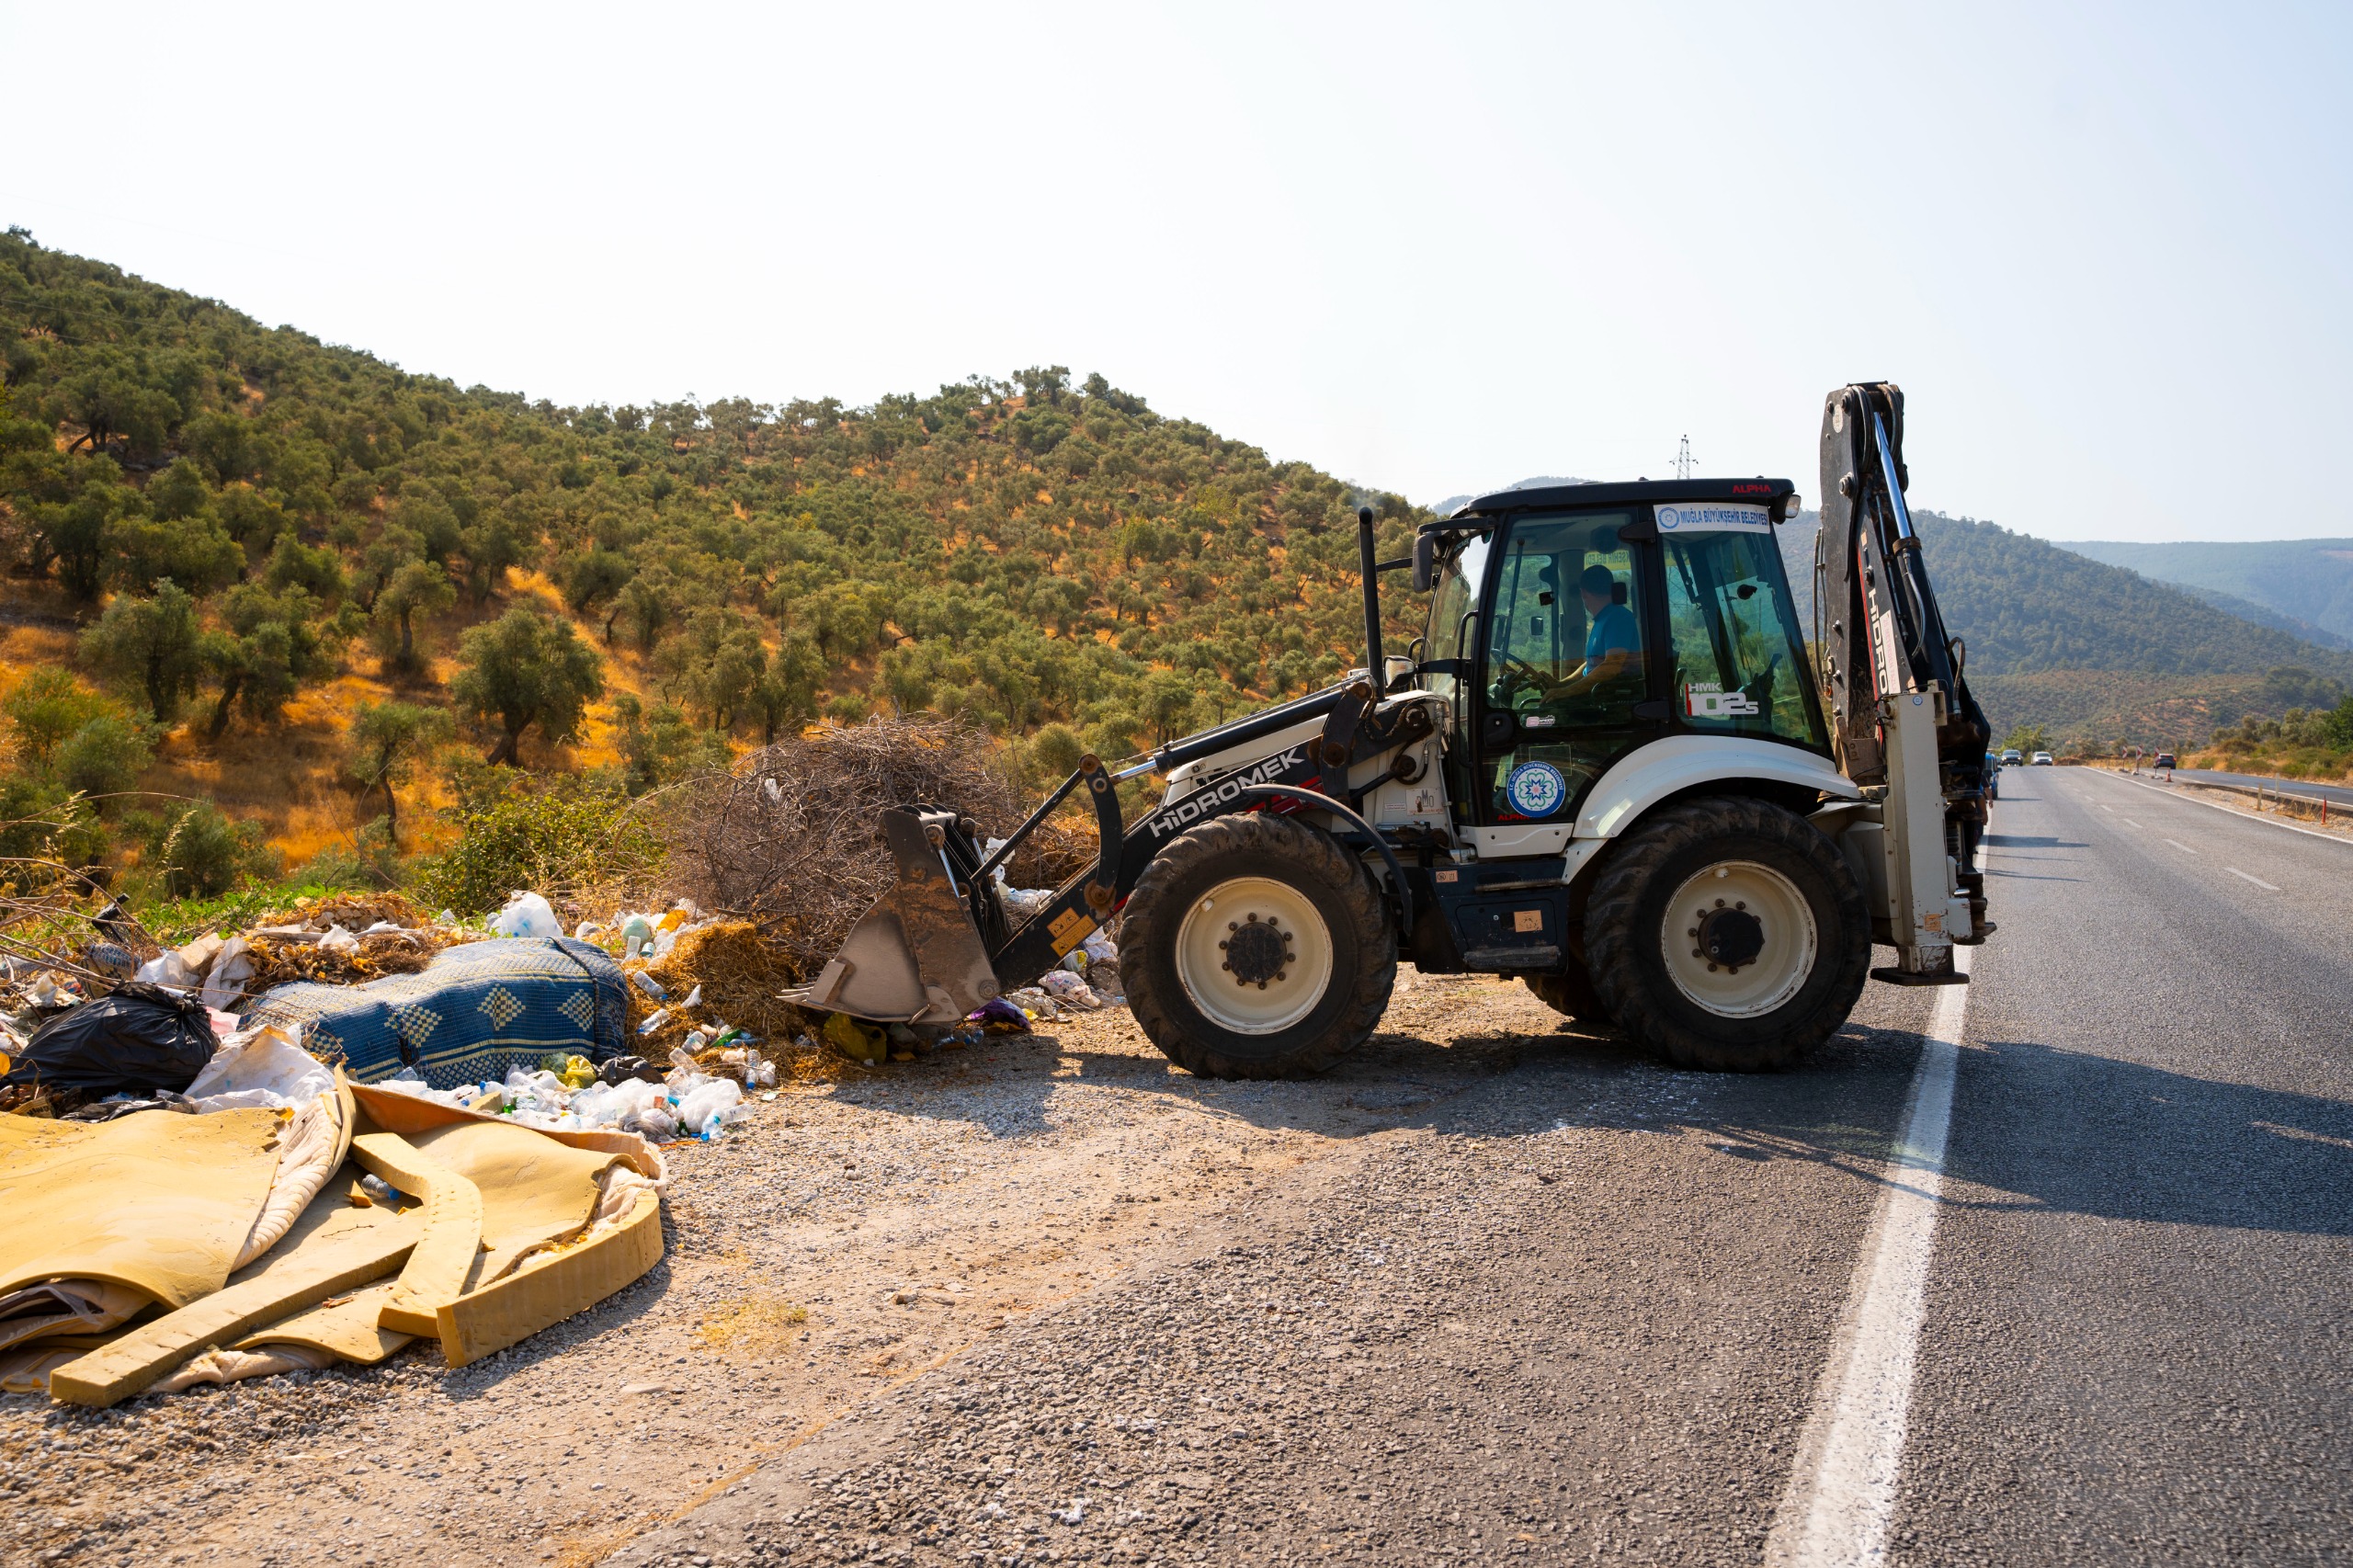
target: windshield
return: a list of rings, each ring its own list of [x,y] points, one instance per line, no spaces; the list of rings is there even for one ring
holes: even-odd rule
[[[1823,749],[1827,744],[1819,707],[1806,677],[1805,646],[1775,538],[1768,532],[1726,531],[1675,534],[1664,539],[1669,632],[1675,664],[1673,699],[1678,722],[1699,732],[1768,736]]]

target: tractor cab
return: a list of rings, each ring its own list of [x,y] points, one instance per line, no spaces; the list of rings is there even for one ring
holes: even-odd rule
[[[1415,571],[1434,591],[1421,685],[1449,700],[1449,795],[1458,825],[1473,828],[1574,823],[1588,791],[1611,766],[1646,743],[1678,735],[1753,737],[1829,756],[1831,752],[1775,529],[1798,506],[1786,479],[1572,485],[1506,492],[1481,498],[1422,531]]]

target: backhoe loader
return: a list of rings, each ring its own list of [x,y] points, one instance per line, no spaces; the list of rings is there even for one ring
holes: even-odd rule
[[[1986,724],[1963,679],[1964,648],[1945,628],[1904,500],[1902,392],[1889,383],[1841,387],[1824,404],[1813,627],[1800,625],[1776,536],[1801,505],[1790,481],[1767,478],[1575,484],[1491,494],[1419,528],[1410,559],[1376,562],[1371,513],[1359,513],[1365,664],[1325,689],[1171,744],[1119,767],[1090,755],[1006,842],[990,847],[953,805],[915,801],[880,814],[898,879],[795,1002],[871,1020],[945,1027],[1042,974],[1098,929],[1118,921],[1121,975],[1137,1021],[1171,1060],[1208,1077],[1274,1077],[1324,1070],[1364,1041],[1383,1016],[1401,959],[1425,972],[1515,975],[1558,1012],[1626,1035],[1684,1066],[1754,1071],[1782,1065],[1842,1025],[1869,977],[1897,984],[1965,983],[1953,950],[1991,932],[1976,852],[1986,817]],[[1076,793],[1093,806],[1100,857],[1027,919],[1009,919],[994,874],[1028,834]],[[1429,602],[1427,631],[1402,656],[1381,649],[1381,574],[1404,570]],[[1159,801],[1131,825],[1116,786],[1149,772],[1165,782]]]

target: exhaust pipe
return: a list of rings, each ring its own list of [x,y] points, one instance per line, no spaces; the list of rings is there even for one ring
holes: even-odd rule
[[[1360,506],[1358,512],[1360,562],[1366,635],[1367,676],[1376,701],[1387,695],[1381,628],[1374,516],[1370,506]]]

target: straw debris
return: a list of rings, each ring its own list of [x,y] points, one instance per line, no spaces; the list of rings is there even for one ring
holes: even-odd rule
[[[796,983],[816,973],[870,904],[892,885],[894,871],[876,823],[882,808],[916,802],[969,815],[984,837],[1008,835],[1026,814],[1020,787],[1004,769],[1001,750],[985,731],[958,720],[875,719],[853,727],[824,727],[750,755],[732,772],[683,786],[667,815],[672,881],[703,906],[749,920],[776,943]],[[1019,886],[1058,886],[1095,858],[1093,826],[1071,814],[1041,824],[1007,867],[1008,881]]]

